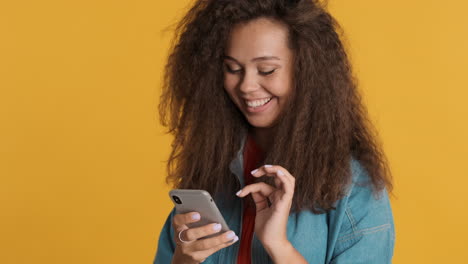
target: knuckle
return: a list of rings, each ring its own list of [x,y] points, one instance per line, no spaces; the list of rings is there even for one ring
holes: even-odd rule
[[[190,240],[196,240],[200,238],[201,236],[199,231],[198,228],[195,228],[191,230],[192,232],[190,234]]]
[[[181,216],[178,214],[176,214],[173,219],[173,225],[175,226],[180,224]]]
[[[286,171],[282,166],[278,165],[274,165],[273,168],[276,170],[281,170],[279,169]]]
[[[256,183],[254,187],[253,189],[252,187],[252,191],[259,191],[264,189],[265,187],[266,186],[262,184],[264,183]]]
[[[229,241],[232,240],[235,234],[233,231],[229,231],[225,233],[220,237],[220,243],[224,243]]]
[[[204,226],[202,230],[203,234],[208,234],[213,233],[213,230],[214,224],[208,224],[210,225],[206,225],[205,228]]]
[[[242,189],[242,193],[245,193],[251,190],[253,184],[251,184],[246,186]]]
[[[207,241],[203,240],[199,240],[195,243],[194,244],[194,249],[197,251],[204,251],[211,248],[210,244]]]
[[[218,236],[214,239],[213,243],[212,248],[214,248],[225,242],[226,239],[225,234],[223,234]]]
[[[186,236],[185,237],[184,241],[185,240],[190,241],[197,239],[194,236],[194,230],[192,229],[187,229],[187,230],[183,232],[182,237]]]
[[[206,235],[215,233],[220,230],[216,230],[215,228],[216,224],[211,224],[204,227],[204,230],[203,230]]]
[[[209,249],[210,247],[210,243],[206,240],[201,240],[199,245],[201,249]]]
[[[190,240],[195,240],[199,238],[203,237],[212,233],[213,233],[212,228],[209,227],[213,225],[208,225],[208,226],[196,228],[190,229],[190,232],[188,238]]]

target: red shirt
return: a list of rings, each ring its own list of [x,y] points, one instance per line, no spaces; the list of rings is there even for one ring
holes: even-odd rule
[[[240,245],[237,260],[237,264],[251,264],[251,243],[254,231],[256,210],[254,204],[244,200],[244,204]],[[264,153],[260,148],[255,142],[253,138],[249,133],[247,137],[247,141],[244,150],[244,177],[245,185],[253,183],[254,178],[251,174],[251,171],[257,168],[259,163],[263,160]]]

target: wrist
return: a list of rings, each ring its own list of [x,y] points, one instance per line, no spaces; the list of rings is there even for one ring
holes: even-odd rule
[[[273,244],[275,245],[269,245],[265,248],[273,262],[277,264],[283,264],[283,263],[287,264],[291,263],[300,264],[304,264],[309,263],[305,259],[294,247],[290,242],[291,241],[285,240],[287,241],[283,241]]]
[[[278,241],[271,243],[267,243],[263,245],[268,254],[272,257],[275,256],[285,255],[291,251],[291,249],[295,249],[294,248],[292,245],[289,240],[280,240],[282,241]]]

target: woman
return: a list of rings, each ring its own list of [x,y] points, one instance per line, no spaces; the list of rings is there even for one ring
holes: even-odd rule
[[[220,233],[216,223],[197,228],[188,228],[186,224],[200,220],[199,213],[177,214],[171,212],[160,234],[155,263],[391,263],[394,244],[394,223],[387,192],[391,190],[391,179],[385,157],[378,144],[359,96],[348,59],[337,32],[339,26],[323,6],[312,0],[201,0],[196,2],[178,25],[175,45],[168,60],[160,109],[162,123],[175,136],[168,164],[168,178],[177,188],[204,189],[212,194],[231,231]],[[210,234],[218,234],[212,238],[196,240]]]

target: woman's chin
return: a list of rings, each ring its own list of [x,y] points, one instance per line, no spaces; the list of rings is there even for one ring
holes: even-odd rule
[[[263,129],[272,128],[274,125],[272,120],[248,120],[250,125],[255,128],[260,128],[258,129],[265,128]]]

